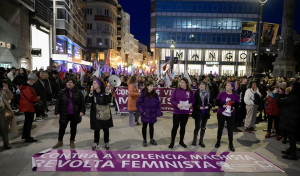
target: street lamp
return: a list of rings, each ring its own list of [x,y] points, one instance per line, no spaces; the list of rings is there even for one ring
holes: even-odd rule
[[[257,55],[255,69],[255,73],[260,74],[258,73],[262,73],[260,60],[261,50],[261,35],[262,31],[261,31],[262,26],[262,22],[263,10],[264,4],[269,0],[258,0],[258,1],[260,4],[260,15],[259,24],[258,39]]]
[[[171,63],[171,73],[173,73],[174,58],[174,56],[175,42],[173,41],[171,41],[170,49],[171,53],[171,60],[172,58]]]

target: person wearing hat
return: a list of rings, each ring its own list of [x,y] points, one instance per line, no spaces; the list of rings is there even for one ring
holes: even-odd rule
[[[82,117],[85,113],[85,106],[84,97],[81,91],[75,88],[76,80],[71,77],[69,77],[66,82],[66,88],[60,91],[55,107],[55,114],[57,119],[58,117],[59,121],[59,132],[57,145],[53,146],[53,149],[63,146],[63,139],[68,123],[70,122],[71,131],[70,142],[70,146],[73,150],[75,147],[75,138],[77,130],[77,124],[81,122],[82,118]]]
[[[100,105],[104,105],[106,106],[110,104],[111,103],[111,99],[110,95],[105,93],[105,85],[104,81],[100,78],[95,78],[91,87],[90,90],[89,96],[87,98],[87,103],[91,103],[90,118],[90,128],[95,131],[94,132],[94,142],[92,145],[92,150],[94,150],[99,147],[100,134],[100,130],[102,129],[104,133],[104,137],[105,149],[109,150],[110,149],[109,142],[109,128],[113,127],[113,121],[111,117],[107,120],[99,120],[96,118],[97,114],[97,109],[96,104]],[[112,116],[110,111],[110,116]]]

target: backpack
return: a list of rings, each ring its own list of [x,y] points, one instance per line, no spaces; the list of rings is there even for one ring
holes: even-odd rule
[[[110,109],[109,105],[98,105],[96,100],[96,96],[94,96],[94,101],[96,105],[96,119],[99,120],[109,120],[111,117]]]
[[[260,94],[254,93],[254,100],[253,101],[255,105],[260,105],[261,103],[261,97],[258,95]]]

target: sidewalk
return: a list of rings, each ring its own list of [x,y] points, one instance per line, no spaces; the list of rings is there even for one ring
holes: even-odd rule
[[[38,139],[39,142],[31,144],[24,143],[20,138],[20,134],[11,141],[13,149],[6,151],[0,150],[0,165],[1,175],[41,175],[45,176],[52,175],[83,175],[83,173],[51,172],[32,172],[31,167],[31,156],[38,152],[50,148],[57,142],[58,132],[58,121],[54,116],[53,110],[55,106],[50,106],[50,111],[46,120],[42,122],[33,122],[32,136]],[[239,175],[248,176],[253,175],[260,176],[299,175],[300,171],[300,162],[282,159],[280,151],[285,149],[289,146],[281,143],[281,141],[276,141],[274,136],[268,139],[264,138],[265,134],[264,130],[268,124],[263,122],[257,125],[257,132],[254,134],[239,132],[234,132],[234,145],[237,152],[256,152],[263,156],[284,170],[286,173],[222,173],[182,173],[178,172],[166,173],[129,173],[110,172],[94,173],[92,172],[84,173],[84,175],[157,175],[159,174],[176,176],[187,175],[203,175],[207,176],[214,175]],[[142,126],[135,126],[131,128],[128,125],[128,114],[118,115],[113,115],[114,123],[114,127],[110,129],[110,138],[111,150],[124,150],[147,151],[167,151],[170,139],[172,124],[172,113],[164,113],[164,116],[159,118],[158,122],[154,126],[154,138],[157,142],[158,146],[149,145],[146,147],[142,147]],[[185,142],[188,146],[188,150],[178,146],[179,138],[179,131],[177,136],[174,151],[201,151],[205,152],[216,151],[221,152],[228,151],[228,141],[226,128],[224,129],[221,146],[219,149],[214,148],[216,140],[217,128],[217,122],[216,115],[214,112],[208,122],[204,142],[207,148],[202,148],[199,146],[191,146],[193,136],[194,124],[194,120],[190,118],[187,125],[185,138]],[[82,123],[78,125],[78,129],[76,139],[76,149],[86,150],[90,150],[93,142],[93,132],[90,128],[89,113],[89,109],[87,109],[87,113],[84,117]],[[65,136],[63,149],[67,150],[70,149],[69,144],[69,139],[70,135],[68,126]],[[104,149],[103,134],[101,130],[100,135],[100,150]],[[114,114],[114,108],[111,108],[113,114]],[[23,118],[20,115],[19,119]]]

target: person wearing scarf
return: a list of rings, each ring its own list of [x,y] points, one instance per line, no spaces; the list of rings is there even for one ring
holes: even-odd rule
[[[205,82],[201,82],[199,88],[195,93],[194,99],[195,101],[193,106],[193,110],[192,117],[194,118],[195,122],[194,136],[192,144],[194,146],[196,146],[197,141],[197,137],[200,129],[201,128],[200,134],[200,138],[199,145],[204,148],[205,146],[205,144],[203,142],[204,135],[205,133],[207,120],[210,118],[210,110],[212,106],[211,107],[210,98],[210,93],[207,89],[207,83]]]

